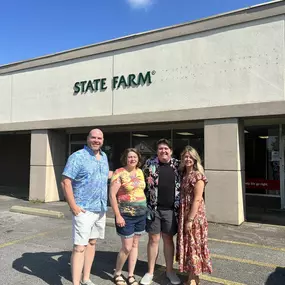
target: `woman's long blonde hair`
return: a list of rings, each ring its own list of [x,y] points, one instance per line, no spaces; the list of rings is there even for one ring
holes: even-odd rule
[[[185,173],[186,169],[183,160],[184,162],[184,156],[188,153],[190,154],[194,161],[194,163],[193,167],[194,171],[200,172],[203,176],[205,173],[205,172],[201,162],[201,159],[198,153],[195,148],[194,148],[190,146],[186,146],[182,153],[181,154],[181,158],[180,169],[182,173]]]

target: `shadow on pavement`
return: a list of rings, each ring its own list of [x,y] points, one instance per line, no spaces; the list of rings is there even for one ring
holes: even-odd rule
[[[274,272],[269,275],[265,283],[265,285],[276,285],[285,284],[285,268],[277,267]]]
[[[1,186],[0,184],[0,195],[6,196],[9,197],[16,198],[21,200],[28,201],[29,199],[29,189],[27,188],[15,187]]]
[[[70,281],[71,281],[70,265],[70,261],[71,251],[63,251],[61,252],[45,252],[25,253],[19,258],[14,261],[12,265],[13,269],[15,269],[20,272],[37,277],[41,279],[50,285],[62,285],[62,277]]]
[[[50,285],[63,285],[62,277],[71,282],[71,272],[70,263],[71,251],[63,251],[61,252],[45,252],[25,253],[19,258],[14,261],[11,267],[19,272],[40,278],[46,283]],[[108,280],[112,281],[114,271],[118,252],[104,251],[96,251],[96,253],[91,272],[94,275],[104,280]],[[158,284],[167,284],[164,273],[166,269],[162,266],[156,265],[154,281]],[[147,262],[145,261],[138,260],[136,265],[135,274],[138,278],[139,281],[147,271]],[[128,265],[126,261],[123,271],[127,271]]]
[[[92,274],[101,278],[101,279],[108,280],[112,280],[112,278],[115,266],[117,256],[117,252],[97,251],[96,252],[91,272]]]
[[[96,251],[96,254],[91,273],[105,280],[112,280],[115,268],[117,255],[119,253],[117,252]],[[166,281],[164,271],[165,273],[165,266],[156,265],[155,272],[154,282],[161,284],[167,284]],[[135,271],[135,275],[138,276],[138,282],[147,271],[147,261],[142,261],[138,259],[136,265]],[[122,271],[128,272],[128,262],[127,261]],[[127,279],[127,275],[121,274]]]

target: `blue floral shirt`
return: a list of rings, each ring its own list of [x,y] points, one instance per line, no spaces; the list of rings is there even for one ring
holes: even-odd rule
[[[63,172],[63,175],[71,179],[72,179],[72,184],[74,196],[77,205],[84,209],[88,211],[97,212],[107,212],[107,186],[109,170],[108,162],[106,154],[100,150],[101,159],[97,160],[92,150],[86,145],[84,148],[74,153],[69,157]]]

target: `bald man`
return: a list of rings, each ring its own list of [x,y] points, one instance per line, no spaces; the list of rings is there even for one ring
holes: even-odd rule
[[[104,240],[107,205],[107,182],[112,174],[109,170],[107,156],[101,149],[104,139],[102,130],[97,129],[92,129],[87,138],[87,146],[80,150],[74,153],[69,157],[63,172],[62,184],[63,192],[73,214],[72,222],[73,234],[73,250],[71,260],[71,266],[73,285],[95,285],[90,279],[91,269],[95,254],[95,246],[97,238]]]

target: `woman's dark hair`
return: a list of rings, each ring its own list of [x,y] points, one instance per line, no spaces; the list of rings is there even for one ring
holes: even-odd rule
[[[138,162],[136,167],[141,167],[142,163],[142,158],[140,152],[135,148],[129,148],[125,150],[122,155],[120,160],[122,165],[125,166],[127,165],[127,158],[129,153],[132,152],[136,153],[136,154],[138,157]]]

